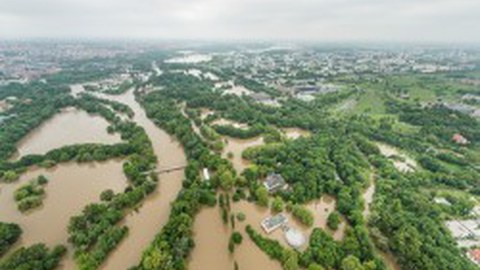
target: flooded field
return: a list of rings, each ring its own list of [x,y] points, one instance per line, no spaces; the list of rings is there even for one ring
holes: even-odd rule
[[[283,128],[282,131],[287,137],[288,138],[292,139],[296,139],[303,136],[304,137],[310,136],[312,134],[307,130],[306,130],[298,128]]]
[[[243,123],[236,122],[232,120],[221,118],[212,122],[211,125],[230,125],[236,128],[241,129],[247,129],[248,127],[248,125]]]
[[[73,96],[76,97],[81,93],[85,91],[85,89],[83,85],[79,84],[73,84],[75,85],[70,85],[70,89]]]
[[[90,115],[84,111],[78,110],[74,108],[67,108],[43,123],[32,131],[26,136],[20,140],[17,146],[18,151],[14,158],[18,158],[30,154],[44,154],[50,150],[68,145],[86,143],[91,143],[114,144],[121,141],[119,134],[108,134],[106,130],[109,124],[106,120],[99,116],[95,115]]]
[[[167,222],[170,211],[170,203],[173,202],[182,186],[182,181],[184,176],[183,171],[177,171],[167,174],[163,174],[159,175],[159,185],[156,191],[147,198],[138,210],[130,213],[126,218],[124,222],[129,228],[129,234],[112,253],[107,259],[101,268],[114,270],[119,269],[125,269],[138,263],[139,262],[143,251]],[[186,158],[182,147],[175,139],[162,130],[156,127],[147,117],[142,107],[136,102],[132,89],[123,95],[115,96],[100,95],[103,97],[123,103],[131,107],[135,114],[134,121],[144,128],[152,142],[154,151],[158,159],[157,168],[164,168],[177,166],[186,164]]]
[[[122,192],[127,185],[127,181],[122,169],[122,163],[119,159],[106,162],[85,164],[67,163],[61,164],[51,169],[32,169],[23,174],[17,182],[8,184],[0,184],[0,220],[4,222],[13,222],[19,224],[23,231],[22,237],[12,250],[22,246],[26,246],[41,242],[45,243],[49,246],[60,244],[67,244],[68,233],[67,228],[70,217],[79,214],[87,204],[99,201],[99,194],[106,189],[111,189],[115,192]],[[50,181],[45,187],[46,196],[42,207],[23,214],[17,209],[13,194],[16,189],[39,175],[45,175]],[[74,269],[70,248],[67,259],[62,261],[65,269]]]
[[[165,60],[165,63],[170,63],[170,64],[174,63],[179,64],[192,64],[211,61],[212,57],[211,55],[201,54],[192,53],[190,54],[185,54],[181,56],[175,57]]]
[[[203,120],[204,119],[210,115],[216,114],[214,113],[216,112],[207,108],[201,108],[200,111],[200,118]]]
[[[10,109],[11,107],[11,106],[8,102],[4,100],[0,100],[0,113],[3,112],[4,112]]]
[[[377,145],[381,153],[386,157],[390,158],[393,162],[394,165],[399,171],[404,172],[410,172],[414,171],[417,165],[416,161],[412,159],[412,158],[405,154],[400,152],[399,150],[391,146],[381,143],[377,143]]]
[[[189,265],[189,269],[194,270],[206,269],[217,270],[232,269],[235,261],[239,264],[239,269],[282,269],[280,262],[272,260],[251,241],[245,230],[246,225],[250,225],[257,231],[270,238],[280,241],[283,245],[287,246],[282,230],[278,229],[270,234],[264,233],[260,225],[261,221],[265,218],[271,215],[270,210],[245,201],[242,201],[232,204],[231,214],[245,213],[246,217],[244,222],[236,221],[235,230],[241,233],[243,237],[242,243],[236,247],[235,251],[232,255],[228,250],[228,243],[230,235],[233,231],[229,225],[225,225],[222,221],[219,207],[209,208],[203,208],[196,218],[194,225],[194,237],[196,245],[192,253]],[[325,197],[309,204],[305,206],[314,213],[315,220],[313,226],[309,228],[301,224],[293,218],[290,214],[286,214],[289,220],[289,225],[294,228],[300,231],[308,238],[314,227],[319,227],[329,231],[326,227],[326,220],[330,212],[334,210],[335,206],[335,201],[332,197],[325,196]],[[339,241],[343,238],[343,232],[345,227],[345,223],[343,220],[338,229],[332,236]]]
[[[228,82],[226,85],[230,86],[232,88],[227,89],[222,93],[225,94],[231,94],[239,96],[245,95],[249,95],[253,93],[254,92],[240,85],[236,85],[232,82]]]
[[[201,70],[195,69],[187,69],[185,73],[189,75],[196,76],[194,77],[201,78],[202,72]]]
[[[202,209],[195,219],[193,231],[196,245],[191,254],[188,269],[193,270],[204,270],[202,269],[217,270],[234,269],[234,262],[237,261],[240,269],[282,270],[282,268],[279,262],[272,260],[253,243],[245,232],[245,225],[252,224],[261,219],[264,214],[267,215],[269,211],[265,208],[260,208],[252,204],[245,202],[240,202],[232,205],[232,213],[242,212],[246,214],[246,220],[242,222],[237,221],[235,230],[241,233],[243,237],[243,241],[235,250],[233,255],[228,250],[228,243],[230,235],[232,232],[230,225],[225,225],[222,221],[219,207]]]
[[[210,72],[205,72],[203,75],[208,79],[214,81],[218,81],[219,79],[219,77],[214,74]]]
[[[249,164],[249,161],[242,158],[242,152],[247,148],[264,144],[263,137],[257,137],[250,139],[241,139],[226,137],[225,139],[226,141],[222,156],[228,159],[228,153],[232,153],[234,158],[230,159],[237,173],[241,173]]]

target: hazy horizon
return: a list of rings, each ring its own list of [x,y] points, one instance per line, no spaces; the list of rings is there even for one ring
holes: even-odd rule
[[[396,0],[390,1],[368,0],[323,0],[317,1],[301,0],[297,1],[277,0],[256,1],[252,0],[186,0],[180,1],[150,0],[136,1],[128,0],[106,1],[82,0],[55,0],[35,1],[0,0],[0,39],[42,39],[107,40],[114,39],[139,40],[218,41],[227,42],[238,41],[242,42],[261,41],[346,43],[352,42],[361,43],[480,43],[480,34],[477,30],[480,26],[480,1],[468,0],[451,1],[447,0]]]

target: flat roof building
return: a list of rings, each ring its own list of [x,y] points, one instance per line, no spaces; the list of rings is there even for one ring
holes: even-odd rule
[[[269,193],[273,193],[278,191],[281,190],[286,189],[288,185],[287,184],[283,177],[279,174],[274,173],[270,173],[266,178],[263,184]]]
[[[261,226],[266,233],[270,233],[279,228],[288,222],[288,218],[282,213],[281,213],[274,216],[268,217],[264,219],[261,223]]]

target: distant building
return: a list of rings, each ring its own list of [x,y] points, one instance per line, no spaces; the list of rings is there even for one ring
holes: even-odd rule
[[[452,140],[456,143],[461,145],[465,145],[469,143],[469,141],[459,133],[457,133],[453,135]]]
[[[280,174],[272,173],[268,175],[263,184],[269,193],[273,193],[278,191],[281,190],[286,189],[288,185],[287,184],[283,177]]]
[[[475,264],[480,265],[480,249],[476,248],[477,249],[472,249],[467,252],[467,255]]]
[[[267,233],[270,233],[284,225],[288,222],[288,218],[282,213],[281,213],[274,216],[268,217],[264,219],[261,223],[261,226],[263,230]]]

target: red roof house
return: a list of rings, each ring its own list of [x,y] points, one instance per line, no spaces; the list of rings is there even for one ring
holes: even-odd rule
[[[478,249],[472,249],[468,251],[468,257],[474,262],[479,265],[480,265],[480,249],[476,248]]]
[[[455,143],[463,145],[465,145],[469,143],[469,141],[459,133],[457,133],[453,135],[452,139]]]

